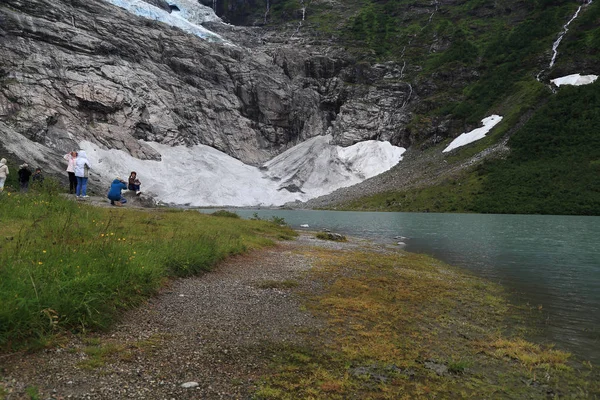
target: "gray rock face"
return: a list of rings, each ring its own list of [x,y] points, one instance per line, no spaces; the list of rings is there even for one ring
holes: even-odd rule
[[[397,66],[357,64],[340,52],[323,53],[316,49],[287,45],[249,49],[225,44],[210,43],[172,27],[136,16],[102,1],[60,0],[5,0],[0,9],[0,123],[57,154],[76,149],[81,141],[86,140],[107,148],[121,149],[141,159],[157,159],[161,156],[138,139],[172,145],[206,144],[250,164],[258,165],[307,138],[332,133],[337,144],[348,145],[367,139],[389,140],[394,144],[407,144],[404,128],[410,114],[410,104],[415,98],[411,86],[398,80]]]

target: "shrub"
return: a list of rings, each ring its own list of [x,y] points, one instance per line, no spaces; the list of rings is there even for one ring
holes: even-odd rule
[[[239,219],[241,217],[237,214],[226,210],[219,210],[210,214],[210,215],[218,217],[237,218]]]
[[[325,232],[320,232],[316,234],[317,239],[336,241],[342,242],[346,242],[347,238],[343,235],[337,233]]]

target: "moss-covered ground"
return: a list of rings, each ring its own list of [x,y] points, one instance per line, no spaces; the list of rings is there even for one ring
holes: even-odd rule
[[[275,373],[265,378],[255,398],[264,399],[454,399],[458,398],[497,399],[596,398],[600,392],[598,373],[591,364],[572,359],[567,352],[527,341],[522,335],[527,331],[519,312],[508,304],[500,288],[426,256],[399,252],[322,250],[317,256],[319,266],[305,278],[321,290],[304,293],[305,306],[317,316],[326,320],[326,326],[316,332],[307,332],[308,345],[280,348],[272,364]]]

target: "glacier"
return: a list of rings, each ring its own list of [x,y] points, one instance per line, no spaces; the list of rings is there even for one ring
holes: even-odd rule
[[[217,42],[228,44],[229,42],[217,34],[199,25],[204,22],[215,21],[221,21],[209,7],[204,6],[197,2],[186,0],[178,0],[174,2],[167,2],[176,6],[181,10],[170,13],[162,9],[147,3],[141,0],[103,0],[109,3],[122,8],[133,14],[149,19],[161,22],[181,29],[186,32],[197,36],[208,41]]]
[[[442,152],[448,152],[454,149],[465,145],[481,139],[486,136],[487,133],[503,119],[503,117],[498,115],[492,115],[481,120],[483,126],[475,129],[469,132],[463,133],[453,140]]]
[[[297,199],[301,201],[327,194],[339,188],[353,185],[390,169],[401,160],[405,149],[400,147],[393,146],[388,142],[383,142],[372,140],[357,143],[348,147],[331,145],[332,135],[325,135],[316,137],[303,142],[272,159],[263,166],[264,174],[272,180],[279,182],[280,189],[289,187],[301,189],[306,195]]]
[[[280,206],[288,202],[303,201],[331,192],[339,188],[352,185],[390,169],[402,159],[405,148],[393,146],[388,142],[371,141],[363,142],[344,148],[331,144],[331,135],[315,137],[292,148],[281,154],[261,167],[247,165],[236,159],[211,147],[203,145],[173,147],[153,142],[144,142],[162,155],[160,161],[138,159],[121,150],[103,149],[89,141],[80,143],[81,149],[86,151],[92,165],[91,173],[108,189],[110,182],[116,177],[126,178],[131,171],[136,171],[142,183],[142,191],[149,194],[162,203],[197,207],[218,206],[248,207],[255,206]],[[295,185],[292,191],[288,190],[291,184]]]

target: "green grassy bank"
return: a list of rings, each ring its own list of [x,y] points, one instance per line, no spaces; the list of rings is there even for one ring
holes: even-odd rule
[[[296,234],[290,229],[267,221],[250,221],[224,216],[203,215],[197,212],[168,209],[144,210],[98,208],[65,198],[50,186],[24,195],[8,191],[0,195],[0,218],[2,230],[0,238],[0,350],[7,351],[44,344],[48,339],[67,331],[83,331],[104,329],[111,325],[122,310],[136,306],[145,298],[154,293],[170,277],[192,275],[208,270],[225,257],[259,247],[271,245],[274,239],[291,238]]]
[[[597,370],[588,362],[573,360],[567,352],[529,342],[524,338],[530,328],[523,321],[524,317],[539,318],[539,309],[517,310],[508,303],[500,287],[465,273],[430,257],[413,253],[371,251],[367,250],[311,250],[311,256],[317,259],[316,266],[305,278],[310,289],[304,293],[304,305],[325,324],[306,333],[306,342],[301,346],[285,346],[277,350],[271,365],[273,373],[264,379],[255,397],[262,399],[543,399],[549,398],[574,399],[598,398],[600,387]]]

